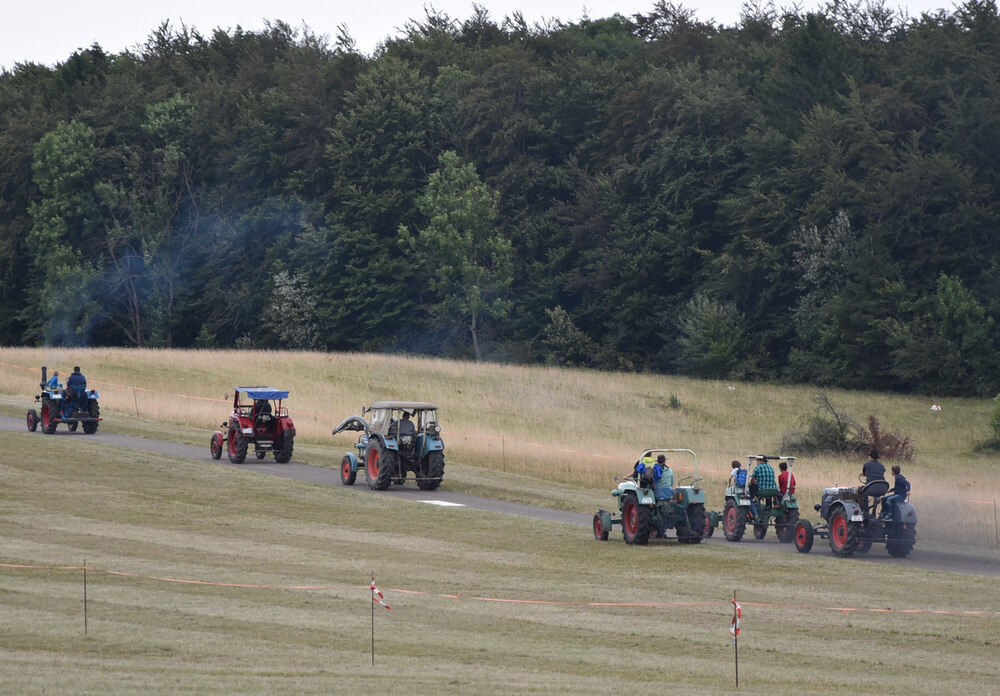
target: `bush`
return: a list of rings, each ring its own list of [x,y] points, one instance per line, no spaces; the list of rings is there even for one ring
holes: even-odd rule
[[[842,456],[866,455],[873,448],[878,450],[882,459],[910,461],[914,454],[914,444],[909,436],[891,431],[883,431],[877,418],[873,415],[868,415],[867,426],[860,425],[845,412],[838,410],[824,392],[813,396],[817,406],[817,413],[810,417],[805,431],[793,431],[784,434],[781,443],[782,452],[793,454],[831,454]]]

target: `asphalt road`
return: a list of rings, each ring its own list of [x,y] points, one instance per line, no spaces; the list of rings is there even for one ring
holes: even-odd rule
[[[103,430],[91,435],[82,434],[82,429],[72,434],[62,426],[54,435],[44,435],[40,429],[34,433],[27,432],[23,418],[0,416],[0,430],[24,432],[25,437],[83,437],[86,442],[227,466],[319,485],[341,486],[339,471],[295,461],[280,465],[272,459],[258,460],[250,458],[242,465],[231,464],[227,459],[213,460],[210,455],[207,435],[205,447],[201,447],[117,434]],[[411,480],[402,487],[395,486],[385,491],[372,491],[360,477],[354,488],[361,494],[390,495],[395,498],[440,505],[457,506],[590,527],[594,512],[580,513],[527,505],[447,491],[447,476],[442,487],[435,491],[420,491]],[[890,556],[877,544],[869,553],[844,560],[845,563],[861,562],[865,563],[900,565],[931,570],[1000,577],[1000,557],[976,558],[956,550],[955,554],[920,549],[919,540],[917,546],[907,559],[898,559]],[[741,545],[779,553],[795,553],[794,544],[779,544],[773,537],[761,541],[753,540],[749,531]],[[811,554],[833,556],[825,540],[817,538]],[[714,537],[702,543],[727,544],[719,528]],[[650,541],[650,548],[677,543],[670,539],[663,541]],[[609,543],[624,543],[616,528]]]

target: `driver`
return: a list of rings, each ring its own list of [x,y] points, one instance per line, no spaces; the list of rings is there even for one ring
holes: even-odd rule
[[[758,510],[756,504],[757,497],[760,490],[773,489],[777,488],[774,470],[769,463],[766,456],[762,456],[758,461],[750,477],[749,490],[751,498],[751,508],[755,518],[758,516]]]

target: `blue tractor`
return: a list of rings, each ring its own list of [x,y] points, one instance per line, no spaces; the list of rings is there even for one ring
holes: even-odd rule
[[[96,433],[101,419],[97,390],[87,388],[85,384],[68,387],[62,384],[50,385],[47,376],[47,367],[42,365],[41,393],[35,396],[35,400],[39,405],[38,409],[29,409],[26,416],[26,423],[28,431],[35,432],[41,423],[43,433],[50,434],[54,433],[60,423],[65,423],[71,432],[75,432],[80,424],[86,434]]]
[[[346,431],[357,431],[361,433],[355,445],[356,452],[347,452],[341,460],[341,480],[344,485],[353,485],[359,469],[364,469],[366,481],[371,489],[385,490],[392,484],[403,485],[409,472],[413,472],[418,487],[422,490],[433,490],[439,487],[444,475],[444,446],[437,417],[438,406],[427,402],[378,401],[363,409],[361,415],[348,417],[333,430],[334,435]]]

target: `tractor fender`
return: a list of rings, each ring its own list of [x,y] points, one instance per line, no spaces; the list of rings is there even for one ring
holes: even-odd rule
[[[420,450],[420,458],[424,457],[432,451],[442,451],[444,448],[443,440],[439,438],[435,438],[423,436],[423,441]]]
[[[644,488],[636,484],[634,480],[628,479],[620,483],[616,491],[612,491],[614,496],[623,497],[627,493],[631,493],[635,495],[637,500],[640,505],[655,505],[655,497],[652,488]]]
[[[359,464],[357,456],[351,452],[346,452],[345,457],[349,459],[350,463],[350,468],[352,472],[358,472]]]
[[[280,430],[283,436],[287,436],[289,435],[293,437],[296,435],[296,431],[294,427],[290,425],[290,427],[284,427]]]
[[[369,439],[369,446],[374,440],[380,443],[383,450],[395,451],[399,450],[397,441],[393,438],[387,437],[373,432]]]
[[[903,523],[913,525],[917,523],[917,514],[914,507],[908,502],[897,503],[899,515],[899,519],[898,521]]]
[[[684,506],[697,503],[705,504],[707,500],[704,489],[684,486],[676,488],[675,497],[679,497]]]
[[[602,509],[597,512],[601,520],[602,528],[606,530],[611,530],[613,526],[613,521],[611,515],[607,510]],[[622,520],[618,520],[619,524]]]
[[[828,513],[827,520],[833,513],[837,507],[843,507],[847,516],[848,521],[855,522],[864,522],[864,516],[863,510],[857,502],[852,500],[838,500],[831,504]]]

